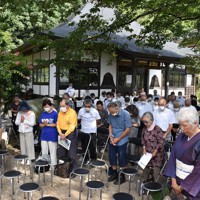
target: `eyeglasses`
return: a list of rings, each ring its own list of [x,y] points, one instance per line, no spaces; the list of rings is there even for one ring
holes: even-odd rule
[[[143,121],[143,123],[147,125],[147,123],[148,125],[150,121]]]

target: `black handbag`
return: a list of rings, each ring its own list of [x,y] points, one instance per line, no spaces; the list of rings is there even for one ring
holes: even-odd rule
[[[61,164],[57,164],[54,171],[54,175],[64,178],[68,178],[69,176],[69,174],[70,162],[65,162]]]

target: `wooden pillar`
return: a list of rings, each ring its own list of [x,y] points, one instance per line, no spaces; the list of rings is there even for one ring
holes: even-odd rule
[[[169,91],[169,63],[165,63],[166,67],[165,68],[165,85],[164,83],[165,87],[165,98],[167,99]]]
[[[60,67],[58,66],[56,66],[56,95],[59,95],[60,79]]]
[[[135,91],[136,87],[136,61],[135,56],[132,60],[132,77],[131,90],[132,88],[131,94],[133,91],[134,89]]]

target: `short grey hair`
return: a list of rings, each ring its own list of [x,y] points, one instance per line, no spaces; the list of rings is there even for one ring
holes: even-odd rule
[[[145,112],[142,117],[142,118],[145,117],[149,118],[151,121],[154,121],[154,118],[152,113],[150,112]]]
[[[193,108],[187,107],[183,107],[185,108],[181,108],[178,114],[178,121],[187,122],[191,124],[192,125],[196,124],[195,123],[199,124],[199,116],[197,111]]]
[[[119,107],[119,105],[115,102],[110,102],[107,106],[108,109],[113,108]]]
[[[64,101],[65,105],[69,105],[70,104],[70,100],[64,99],[64,98],[60,101]]]
[[[173,102],[173,106],[176,107],[180,107],[180,104],[178,100],[176,100]]]
[[[83,103],[83,105],[90,104],[88,105],[92,105],[92,103],[91,99],[85,99]]]

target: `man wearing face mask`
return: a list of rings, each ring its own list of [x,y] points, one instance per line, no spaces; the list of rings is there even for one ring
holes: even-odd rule
[[[80,120],[81,124],[81,132],[92,135],[91,136],[91,141],[89,147],[90,154],[90,158],[91,160],[95,160],[97,159],[96,146],[96,140],[97,128],[97,124],[101,118],[98,112],[95,108],[92,107],[92,103],[91,99],[85,99],[84,102],[84,107],[79,110],[78,116],[78,120]],[[89,141],[89,137],[82,137],[81,140],[83,151],[85,151],[87,147]],[[88,165],[90,162],[88,153],[85,158],[84,165]]]
[[[174,116],[173,112],[170,109],[166,108],[166,100],[163,98],[161,98],[158,102],[158,110],[155,110],[153,113],[154,118],[155,122],[155,124],[161,128],[163,132],[163,138],[167,140],[170,140],[171,134],[170,135],[173,125],[174,122],[175,124]]]
[[[69,106],[69,101],[65,99],[63,99],[60,103],[60,111],[58,115],[57,125],[57,129],[60,137],[62,140],[69,139],[71,142],[70,148],[68,152],[64,147],[60,146],[58,147],[61,148],[61,152],[60,152],[63,158],[61,159],[63,160],[68,159],[65,157],[69,157],[71,162],[69,173],[73,170],[77,168],[77,163],[76,159],[77,153],[77,129],[76,131],[77,123],[77,115],[75,111]]]
[[[152,106],[148,101],[147,103],[147,98],[146,94],[144,94],[142,93],[140,97],[140,101],[135,104],[137,107],[139,111],[139,114],[140,118],[142,117],[145,112],[152,112]]]
[[[126,167],[126,155],[128,140],[128,136],[130,132],[130,129],[132,126],[130,115],[126,110],[120,109],[117,103],[116,102],[112,102],[108,105],[108,109],[110,113],[110,114],[108,118],[109,128],[110,141],[109,146],[109,158],[110,164],[112,167],[113,174],[108,178],[109,183],[110,182],[114,181],[114,184],[117,185],[118,183],[117,163],[119,163],[119,167],[122,169]],[[125,182],[125,178],[124,174],[122,174],[119,181],[120,183],[121,184]]]
[[[107,107],[109,103],[113,101],[114,97],[114,94],[111,92],[107,92],[106,94],[106,98],[104,104],[104,109],[107,110],[108,110]]]

